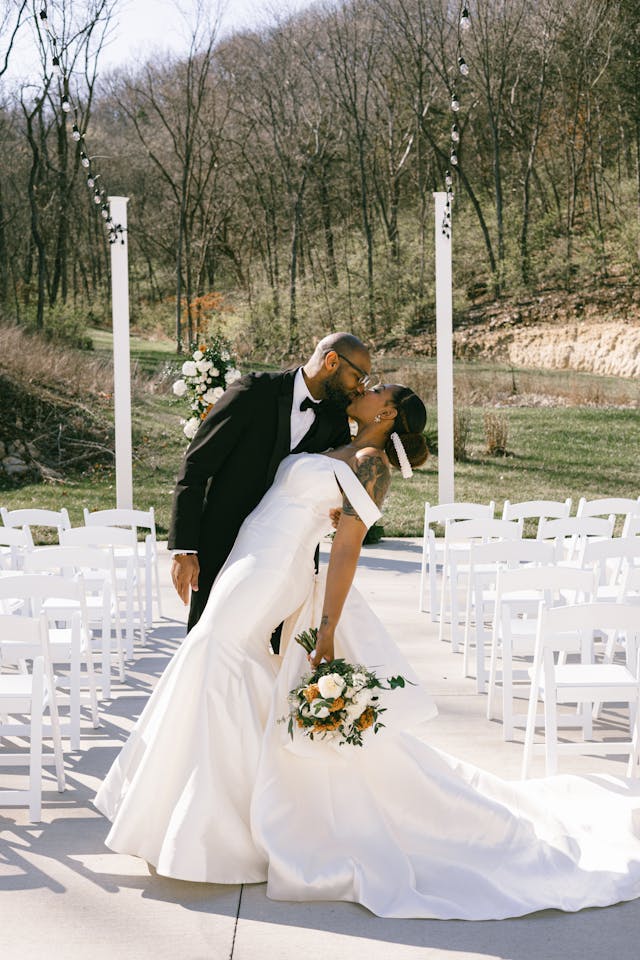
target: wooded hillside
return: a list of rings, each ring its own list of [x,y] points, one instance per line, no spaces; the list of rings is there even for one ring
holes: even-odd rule
[[[255,354],[274,357],[299,350],[316,332],[344,326],[374,340],[428,329],[433,320],[433,190],[444,190],[445,170],[452,169],[455,190],[454,225],[456,309],[501,296],[525,296],[533,290],[595,288],[613,275],[632,282],[640,265],[640,20],[633,0],[476,0],[465,5],[441,0],[352,0],[323,4],[264,29],[221,39],[202,20],[194,26],[189,55],[133,64],[106,77],[100,74],[100,50],[115,4],[107,0],[61,1],[47,6],[62,43],[61,57],[78,114],[62,112],[60,79],[53,74],[37,5],[25,9],[20,30],[31,30],[42,52],[42,74],[20,90],[5,83],[0,110],[0,310],[3,320],[80,337],[84,323],[107,320],[108,246],[81,160],[82,149],[98,163],[109,193],[129,196],[133,321],[172,330],[180,344],[192,340],[203,317],[231,312]],[[22,4],[4,4],[8,12],[0,53],[0,70]],[[457,167],[450,167],[451,125],[458,126]],[[471,27],[462,37],[458,23],[463,5],[469,8]],[[470,72],[465,79],[457,66],[461,49]],[[454,92],[461,102],[458,114],[449,108]],[[74,121],[84,140],[70,138]]]

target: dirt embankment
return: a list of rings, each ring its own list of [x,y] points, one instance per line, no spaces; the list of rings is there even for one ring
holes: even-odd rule
[[[527,301],[495,302],[475,305],[454,322],[454,355],[461,359],[483,359],[530,368],[568,369],[624,377],[640,377],[640,287],[626,283],[573,294],[553,293],[541,294]],[[425,336],[410,345],[418,352],[429,355],[435,353],[435,336]]]

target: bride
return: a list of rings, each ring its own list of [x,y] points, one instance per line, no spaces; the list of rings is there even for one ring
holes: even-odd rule
[[[426,460],[424,405],[409,388],[387,384],[356,398],[346,412],[359,426],[353,443],[325,454],[291,454],[281,463],[273,485],[243,525],[231,553],[215,583],[203,615],[172,660],[95,798],[96,807],[113,822],[106,843],[113,850],[145,858],[159,874],[184,880],[239,884],[267,881],[267,895],[273,899],[355,901],[382,917],[500,919],[552,907],[570,911],[640,897],[640,791],[629,782],[603,777],[558,776],[521,783],[505,781],[428,746],[428,722],[436,713],[435,706],[379,621],[352,585],[364,532],[378,518],[393,466],[407,469]],[[336,656],[371,667],[380,678],[400,674],[415,684],[385,695],[385,728],[359,748],[290,736],[280,719],[287,711],[287,695],[309,668],[304,651],[291,637],[318,624],[318,643],[311,665]],[[329,511],[341,506],[342,512],[334,539],[324,587],[314,573],[313,548],[330,529]],[[271,654],[269,643],[273,628],[285,620],[280,657]]]

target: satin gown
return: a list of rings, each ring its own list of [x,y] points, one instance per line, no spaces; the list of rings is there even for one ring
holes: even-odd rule
[[[428,746],[429,720],[437,713],[433,702],[369,606],[352,587],[336,632],[336,655],[368,665],[381,677],[400,673],[417,685],[385,693],[385,729],[357,748],[310,740],[286,733],[287,694],[309,667],[303,649],[290,640],[296,632],[318,624],[323,588],[313,573],[314,546],[329,529],[328,510],[341,504],[343,491],[368,526],[380,513],[347,464],[320,454],[297,454],[283,460],[271,489],[244,523],[234,547],[213,588],[204,614],[171,661],[95,798],[96,807],[113,822],[106,843],[113,850],[145,858],[162,875],[185,880],[235,884],[266,881],[271,899],[355,901],[382,917],[489,919],[514,917],[548,907],[572,911],[588,906],[601,906],[640,896],[640,790],[636,783],[605,777],[558,776],[523,782],[508,782]],[[276,625],[284,620],[282,656],[271,654],[268,640]]]

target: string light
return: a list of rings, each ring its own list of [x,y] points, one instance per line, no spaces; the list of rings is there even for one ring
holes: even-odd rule
[[[79,144],[84,140],[84,134],[80,131],[77,121],[77,110],[69,95],[68,79],[62,65],[60,53],[61,48],[52,25],[49,19],[46,5],[42,4],[39,13],[39,20],[49,39],[51,58],[52,73],[61,81],[62,93],[60,104],[62,111],[67,115],[73,108],[76,119],[72,126],[71,134],[73,141]],[[79,156],[81,165],[88,171],[86,183],[89,189],[93,191],[93,199],[96,206],[100,207],[100,212],[105,224],[108,234],[108,242],[112,244],[118,242],[125,244],[125,231],[121,225],[114,222],[110,215],[107,191],[103,188],[97,188],[96,184],[100,174],[95,172],[91,169],[92,161],[83,148],[79,148]]]
[[[469,67],[463,54],[461,34],[469,30],[471,26],[471,20],[468,7],[465,3],[460,11],[457,50],[457,65],[460,76],[466,79],[469,75]],[[449,239],[451,238],[453,195],[453,178],[451,169],[447,169],[445,175],[446,197],[445,211],[443,218],[441,229],[443,236]],[[450,168],[457,169],[459,165],[460,126],[454,120],[450,129],[450,149],[449,160]],[[450,106],[453,113],[458,115],[461,104],[455,87],[451,92]]]

